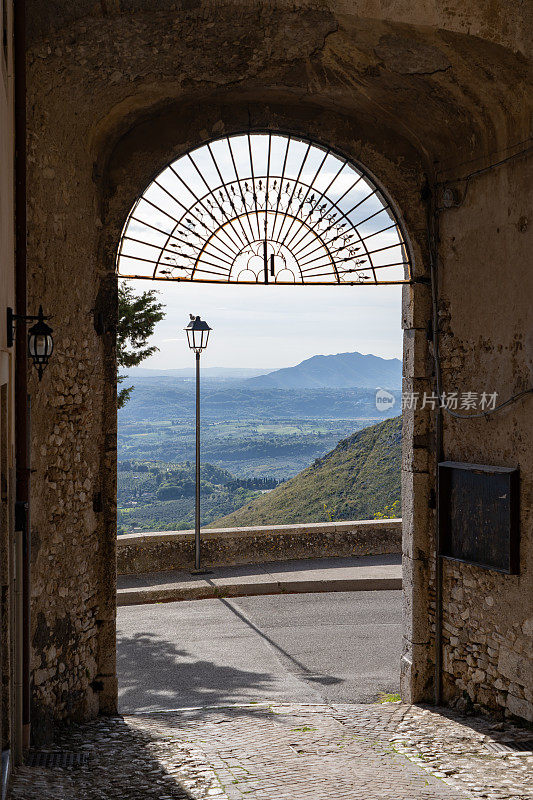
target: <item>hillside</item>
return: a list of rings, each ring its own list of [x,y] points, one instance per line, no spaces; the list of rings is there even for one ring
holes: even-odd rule
[[[401,417],[395,417],[359,431],[340,442],[334,449],[290,480],[228,515],[214,521],[208,527],[244,527],[257,525],[372,518],[400,498],[401,434]]]
[[[180,464],[149,461],[127,460],[118,463],[118,535],[135,531],[188,529],[194,526],[195,510],[195,464],[190,462]],[[207,524],[222,513],[230,513],[257,497],[260,491],[271,488],[280,482],[272,478],[239,478],[229,472],[214,465],[206,463],[201,466],[200,479],[201,501],[201,524]]]
[[[402,362],[398,359],[385,359],[372,355],[364,355],[357,352],[332,355],[317,355],[305,360],[293,367],[280,369],[263,375],[249,378],[245,384],[248,388],[260,389],[275,388],[280,389],[359,388],[401,388]]]

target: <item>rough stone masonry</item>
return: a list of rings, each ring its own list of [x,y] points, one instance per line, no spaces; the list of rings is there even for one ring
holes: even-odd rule
[[[264,129],[289,131],[333,147],[368,168],[402,218],[409,237],[415,282],[403,290],[404,391],[434,391],[435,379],[431,337],[430,267],[435,266],[443,390],[497,391],[502,401],[532,384],[533,365],[531,210],[530,93],[531,23],[523,3],[426,0],[368,0],[355,6],[347,2],[163,2],[119,0],[103,3],[34,0],[28,8],[28,247],[30,302],[51,310],[56,334],[56,353],[40,384],[32,376],[32,603],[33,731],[37,740],[58,719],[81,719],[116,711],[115,626],[116,490],[116,429],[114,328],[116,321],[115,255],[122,225],[135,199],[165,164],[199,143],[223,132]],[[531,673],[523,668],[531,646],[533,431],[529,398],[488,419],[464,421],[443,417],[443,454],[445,459],[521,467],[521,574],[510,576],[458,564],[444,566],[444,698],[530,719],[532,714]],[[411,409],[404,412],[403,547],[405,599],[402,693],[408,701],[429,700],[433,692],[435,617],[435,413]]]

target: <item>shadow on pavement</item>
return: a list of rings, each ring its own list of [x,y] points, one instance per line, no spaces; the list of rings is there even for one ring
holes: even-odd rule
[[[498,715],[488,712],[484,715],[480,714],[480,709],[476,709],[470,701],[461,700],[455,707],[436,706],[422,703],[416,705],[421,708],[428,710],[432,715],[439,715],[442,719],[458,723],[477,734],[481,734],[486,737],[486,741],[505,744],[513,746],[517,743],[520,744],[525,741],[530,745],[533,741],[532,724],[516,717],[506,718],[502,714]],[[531,746],[526,749],[531,750]]]
[[[11,800],[116,800],[193,800],[199,795],[190,793],[182,783],[180,774],[170,774],[158,757],[158,750],[166,745],[156,730],[151,736],[148,726],[138,727],[133,723],[120,717],[107,717],[83,724],[69,724],[56,729],[53,744],[46,748],[47,752],[85,753],[89,756],[86,764],[71,769],[21,766],[17,770],[13,779],[10,796]],[[174,744],[173,751],[177,764],[186,762],[191,757],[185,745]],[[216,789],[216,782],[209,775],[207,780],[200,775],[203,790]]]
[[[328,675],[318,675],[309,670],[307,666],[297,659],[292,656],[288,652],[257,626],[240,610],[232,603],[227,600],[221,598],[220,601],[225,607],[273,648],[284,658],[291,662],[306,680],[325,685],[332,685],[342,683],[343,679]]]
[[[242,697],[242,690],[246,689],[258,697],[265,693],[273,679],[269,673],[249,670],[242,670],[204,660],[195,659],[188,651],[152,633],[139,633],[132,635],[121,635],[118,642],[117,655],[117,666],[120,690],[120,710],[122,714],[138,710],[153,710],[230,704],[236,701],[236,697]]]

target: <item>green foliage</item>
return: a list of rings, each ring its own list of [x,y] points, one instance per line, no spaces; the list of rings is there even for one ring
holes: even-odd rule
[[[337,447],[290,480],[231,514],[213,522],[211,527],[226,527],[325,521],[357,519],[369,519],[389,508],[398,509],[400,501],[401,428],[401,417],[396,417],[363,429],[338,443]]]
[[[195,491],[195,465],[188,462],[184,464],[146,463],[134,461],[125,461],[118,464],[118,534],[140,530],[177,530],[188,529],[194,526]],[[219,515],[231,512],[257,497],[260,493],[251,491],[229,472],[210,464],[203,464],[200,471],[201,507],[201,525],[211,522]]]
[[[153,333],[156,323],[164,318],[163,304],[156,300],[157,293],[153,290],[144,291],[140,296],[135,294],[131,285],[120,281],[118,289],[117,357],[117,362],[119,367],[131,368],[139,364],[159,349],[154,346],[148,346],[148,340]],[[117,395],[117,402],[118,408],[122,408],[129,399],[134,386],[121,388]],[[117,384],[122,383],[126,376],[121,374],[117,378]]]
[[[191,480],[178,486],[165,484],[161,485],[157,491],[156,496],[158,500],[167,500],[180,499],[184,497],[191,497],[195,496],[195,482]]]
[[[394,693],[378,692],[378,702],[382,704],[392,702],[401,702],[401,695],[398,693]]]

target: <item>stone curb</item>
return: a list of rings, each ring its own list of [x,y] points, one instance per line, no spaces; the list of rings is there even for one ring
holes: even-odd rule
[[[374,578],[358,578],[311,580],[301,580],[246,582],[240,582],[218,585],[205,582],[196,586],[177,586],[151,587],[139,589],[123,589],[117,591],[117,606],[121,606],[191,600],[293,593],[310,593],[352,591],[398,590],[402,588],[402,577],[376,577]]]

